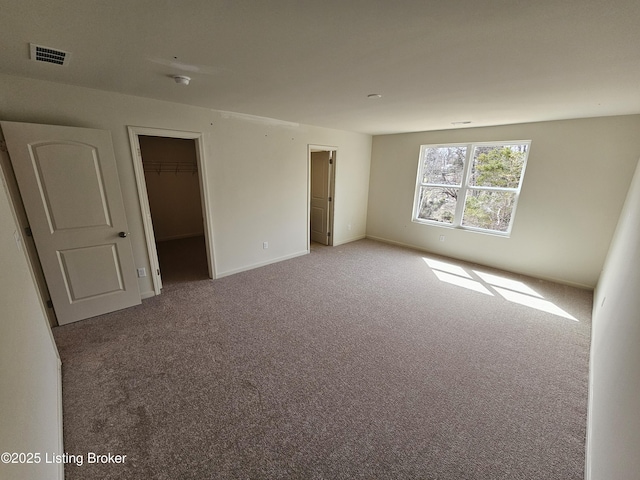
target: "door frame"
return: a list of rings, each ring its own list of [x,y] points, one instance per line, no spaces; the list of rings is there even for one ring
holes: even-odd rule
[[[202,132],[195,132],[135,126],[127,126],[128,130],[139,201],[143,219],[143,227],[151,270],[151,274],[155,295],[160,295],[162,285],[155,239],[145,178],[139,141],[139,135],[184,139],[191,139],[195,141],[196,159],[198,171],[207,260],[208,273],[210,278],[215,279],[215,259],[213,241],[213,226],[209,204],[210,192],[207,184],[206,161],[203,137]]]
[[[311,236],[310,232],[311,224],[311,156],[312,152],[320,152],[322,151],[331,152],[330,158],[332,162],[330,166],[329,195],[331,199],[328,203],[328,218],[329,216],[328,226],[330,234],[328,240],[328,246],[334,246],[334,221],[335,199],[335,183],[338,151],[338,147],[332,146],[312,144],[308,144],[307,153],[307,251],[310,252],[311,246]]]

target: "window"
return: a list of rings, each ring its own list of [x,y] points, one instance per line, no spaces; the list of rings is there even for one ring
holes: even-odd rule
[[[530,146],[530,141],[467,144],[425,145],[421,146],[413,216],[415,222],[483,231],[505,235],[510,233]]]

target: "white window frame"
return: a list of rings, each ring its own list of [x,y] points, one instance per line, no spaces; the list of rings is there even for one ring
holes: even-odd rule
[[[511,233],[521,189],[523,182],[531,146],[531,140],[520,140],[518,141],[497,141],[443,144],[429,144],[421,145],[418,164],[412,218],[412,222],[429,225],[435,225],[445,228],[468,230],[482,233],[509,237]],[[474,186],[468,184],[471,173],[473,156],[477,147],[520,145],[525,144],[527,148],[519,183],[517,188]],[[509,225],[506,231],[493,230],[472,226],[466,226],[462,224],[468,190],[478,190],[507,192],[514,193],[514,202]],[[424,174],[423,170],[424,166],[423,160],[426,148],[447,148],[449,147],[466,147],[462,178],[460,186],[423,182]],[[420,195],[421,187],[434,188],[458,188],[458,194],[453,223],[446,223],[433,220],[418,218],[420,207]]]

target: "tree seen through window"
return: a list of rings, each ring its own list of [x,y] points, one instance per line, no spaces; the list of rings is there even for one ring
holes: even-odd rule
[[[487,144],[422,146],[419,178],[416,195],[415,221],[426,223],[433,222],[456,227],[477,229],[506,234],[510,232],[514,212],[522,181],[530,143],[530,142]]]

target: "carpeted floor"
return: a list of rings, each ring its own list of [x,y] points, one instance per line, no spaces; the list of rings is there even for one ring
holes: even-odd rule
[[[204,235],[160,242],[156,244],[163,286],[177,283],[181,283],[201,280],[209,278],[207,264],[205,241]]]
[[[63,363],[64,435],[66,453],[85,455],[89,452],[127,455],[124,464],[66,465],[66,479],[299,479],[578,480],[583,478],[591,299],[590,292],[440,258],[428,265],[420,252],[365,240],[336,247],[314,245],[309,255],[213,281],[208,279],[165,283],[163,294],[133,308],[53,329]],[[540,310],[551,305],[565,312],[560,315]],[[537,308],[520,304],[528,297]]]

